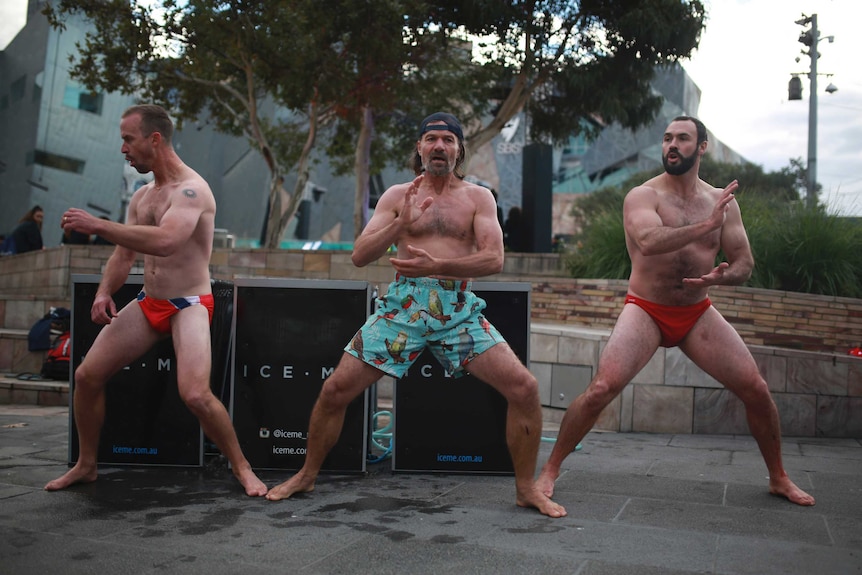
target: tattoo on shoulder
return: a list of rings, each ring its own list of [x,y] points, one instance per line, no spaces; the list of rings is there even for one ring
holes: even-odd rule
[[[197,194],[194,190],[190,189],[184,189],[183,192],[184,195],[189,198],[195,198]]]

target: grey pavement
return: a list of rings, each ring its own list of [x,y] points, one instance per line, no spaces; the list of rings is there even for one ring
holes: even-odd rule
[[[67,469],[68,409],[60,407],[0,406],[0,574],[152,573],[205,574],[463,573],[472,574],[528,573],[593,575],[774,574],[862,574],[862,443],[855,439],[784,439],[784,461],[791,478],[817,498],[817,506],[805,509],[768,494],[765,467],[753,440],[746,436],[663,435],[592,432],[566,461],[554,498],[568,509],[568,517],[554,520],[515,505],[512,476],[415,474],[392,473],[388,461],[372,465],[365,475],[321,475],[315,492],[277,503],[246,497],[219,458],[210,457],[205,468],[124,467],[104,468],[97,482],[50,494],[41,487]],[[264,471],[260,476],[270,487],[288,477],[288,472]],[[539,464],[550,454],[551,441],[542,442]]]

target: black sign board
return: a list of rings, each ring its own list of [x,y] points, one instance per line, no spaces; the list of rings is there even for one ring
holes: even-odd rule
[[[299,469],[304,462],[310,413],[325,380],[341,359],[344,348],[370,313],[371,287],[366,281],[285,279],[236,279],[235,284],[235,321],[231,412],[241,448],[254,469]],[[365,472],[368,438],[368,389],[349,404],[340,438],[324,462],[322,472]]]
[[[506,440],[507,401],[498,391],[469,374],[456,378],[449,377],[427,349],[422,353],[406,375],[394,383],[394,446],[392,462],[392,471],[491,474],[513,474],[513,467]],[[473,291],[487,302],[484,316],[498,329],[524,364],[529,366],[530,308],[530,282],[473,282]]]
[[[137,360],[114,375],[106,384],[106,409],[97,458],[99,464],[124,465],[200,466],[203,462],[203,435],[198,420],[188,409],[179,397],[176,375],[176,361],[171,337],[160,341]],[[103,326],[93,323],[90,312],[101,275],[72,274],[71,354],[73,375],[70,386],[70,403],[75,389],[74,371],[80,365]],[[132,300],[142,288],[142,276],[130,276],[128,281],[112,296],[119,310]],[[70,405],[69,463],[78,459],[79,445],[73,410]],[[216,301],[216,313],[220,305]]]

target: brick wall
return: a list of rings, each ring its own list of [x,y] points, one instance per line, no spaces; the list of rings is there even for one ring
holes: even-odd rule
[[[714,305],[734,325],[748,345],[761,345],[845,355],[848,349],[862,344],[862,300],[740,287],[715,287],[710,292]],[[596,280],[567,278],[560,259],[554,254],[508,254],[503,272],[483,279],[493,281],[528,281],[532,283],[532,320],[537,323],[571,325],[610,329],[621,308],[627,284],[625,280]],[[356,268],[346,252],[232,249],[215,249],[210,266],[214,278],[261,277],[366,280],[384,289],[394,275],[386,257],[363,268]],[[71,245],[13,256],[0,257],[0,296],[25,295],[63,300],[70,297],[70,273],[100,274],[112,251],[112,247]],[[139,259],[133,271],[141,272],[143,262]]]
[[[710,289],[710,297],[714,305],[739,332],[748,345],[761,345],[820,352],[844,354],[851,348],[862,345],[862,300],[754,288],[718,286]],[[533,281],[531,318],[535,322],[574,325],[611,329],[622,307],[628,281],[622,280],[555,279]]]
[[[648,363],[604,410],[596,423],[595,428],[611,431],[683,434],[749,434],[745,407],[737,397],[696,365],[677,348],[659,348]],[[862,437],[862,359],[849,356],[749,345],[749,349],[766,381],[779,412],[781,430],[784,435],[799,437]],[[541,403],[549,408],[544,417],[561,419],[563,411],[571,401],[586,389],[597,370],[599,358],[610,331],[576,326],[533,323],[531,327],[530,369],[537,378]]]

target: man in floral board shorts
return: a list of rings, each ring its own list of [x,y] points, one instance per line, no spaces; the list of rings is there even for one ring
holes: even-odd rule
[[[389,260],[398,275],[380,302],[379,311],[372,315],[347,346],[339,364],[323,386],[310,418],[306,458],[302,469],[286,481],[268,491],[266,499],[277,500],[312,491],[324,459],[339,438],[348,403],[385,374],[401,376],[427,346],[448,371],[455,376],[465,371],[494,387],[507,401],[507,440],[515,471],[516,505],[533,508],[550,517],[563,517],[567,511],[537,489],[534,477],[542,423],[537,382],[501,336],[481,315],[485,302],[470,292],[470,279],[501,272],[503,264],[503,239],[494,197],[489,189],[464,181],[461,169],[465,156],[464,137],[459,120],[449,113],[434,113],[422,121],[413,159],[414,181],[391,186],[380,198],[373,216],[353,246],[352,262],[360,268],[383,257],[394,244],[398,253]]]

